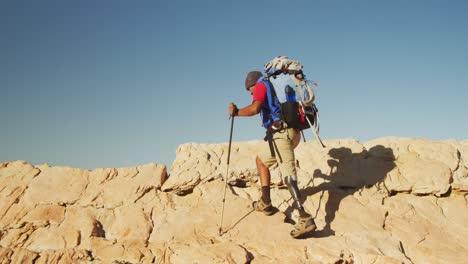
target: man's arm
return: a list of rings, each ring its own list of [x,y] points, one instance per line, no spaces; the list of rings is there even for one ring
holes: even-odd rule
[[[263,105],[263,102],[259,101],[253,101],[252,104],[245,107],[241,109],[239,109],[238,116],[252,116],[256,115],[261,112],[260,111]]]
[[[259,113],[263,105],[263,102],[259,101],[253,101],[252,104],[249,105],[243,108],[239,109],[237,115],[240,116],[253,116]],[[236,107],[232,102],[229,107],[229,113],[232,117],[234,114],[234,112]]]

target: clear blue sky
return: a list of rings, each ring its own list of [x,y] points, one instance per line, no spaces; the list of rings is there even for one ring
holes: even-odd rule
[[[252,98],[243,88],[246,73],[251,70],[261,70],[264,63],[278,55],[285,55],[301,61],[307,75],[320,84],[317,102],[321,116],[321,135],[324,139],[355,138],[362,142],[384,136],[420,137],[437,140],[453,138],[459,140],[468,139],[468,92],[468,1],[416,0],[378,1],[374,0],[270,1],[57,1],[33,1],[9,0],[0,2],[0,162],[24,159],[34,164],[47,163],[57,166],[63,165],[86,168],[132,166],[149,162],[166,163],[170,168],[177,146],[186,142],[209,143],[227,142],[229,137],[228,103],[232,101],[241,106],[249,104]],[[258,117],[235,119],[234,141],[261,139],[264,134]],[[306,132],[308,139],[313,139],[312,132]]]

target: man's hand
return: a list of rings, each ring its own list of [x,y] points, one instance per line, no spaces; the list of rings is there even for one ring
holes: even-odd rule
[[[229,106],[228,110],[228,114],[232,117],[232,116],[236,116],[237,115],[239,110],[238,110],[237,106],[233,103],[230,103]]]

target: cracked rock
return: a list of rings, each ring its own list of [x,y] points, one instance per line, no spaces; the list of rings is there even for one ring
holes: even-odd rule
[[[126,168],[109,168],[89,170],[43,165],[33,166],[25,161],[0,162],[0,263],[256,263],[425,263],[465,263],[468,256],[467,236],[468,209],[467,194],[468,142],[446,141],[390,137],[372,140],[363,144],[353,139],[328,140],[324,150],[314,140],[300,144],[296,151],[298,170],[298,183],[306,210],[315,218],[317,230],[301,239],[293,239],[289,234],[298,215],[292,206],[292,200],[277,167],[272,169],[271,200],[278,211],[270,217],[252,210],[252,202],[260,197],[260,186],[254,158],[256,153],[265,141],[233,142],[229,171],[226,176],[227,144],[184,144],[180,146],[168,177],[165,165],[152,163]]]

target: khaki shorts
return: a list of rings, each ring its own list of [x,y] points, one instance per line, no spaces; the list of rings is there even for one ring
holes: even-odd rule
[[[281,173],[283,177],[288,176],[295,176],[296,174],[294,148],[296,148],[300,141],[301,136],[300,131],[292,128],[287,129],[279,132],[276,132],[273,136],[273,140],[276,145],[275,151],[276,155],[272,157],[268,141],[263,145],[258,155],[261,161],[269,168],[278,162]],[[282,161],[280,163],[280,156]]]

